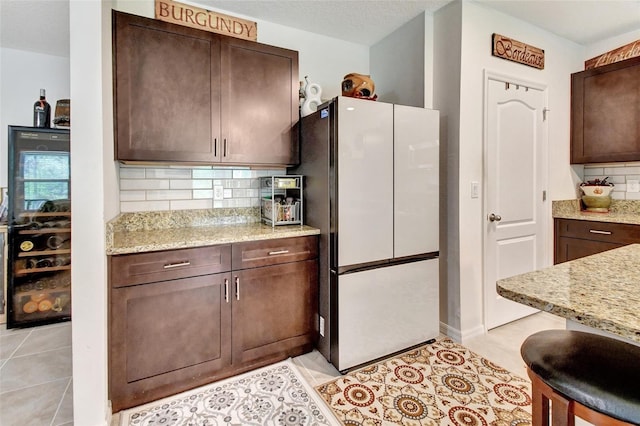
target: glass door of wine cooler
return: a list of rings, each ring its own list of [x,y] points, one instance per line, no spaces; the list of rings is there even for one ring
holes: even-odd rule
[[[9,252],[8,313],[7,328],[39,325],[71,319],[71,224],[69,130],[9,126]]]

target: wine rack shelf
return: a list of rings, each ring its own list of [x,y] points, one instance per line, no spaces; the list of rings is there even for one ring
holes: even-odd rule
[[[45,256],[53,256],[58,255],[69,254],[71,253],[71,249],[59,249],[57,250],[47,250],[37,251],[23,252],[18,254],[18,257],[24,257]]]
[[[38,217],[71,217],[71,212],[40,212],[36,211],[34,212],[24,212],[19,214],[19,217],[23,218]]]
[[[46,267],[41,268],[21,269],[16,270],[15,273],[17,275],[26,275],[36,273],[45,272],[62,271],[67,270],[71,270],[71,265],[66,265],[62,266]]]
[[[41,229],[21,230],[17,232],[20,234],[27,235],[42,234],[65,233],[71,233],[71,228],[43,228]]]

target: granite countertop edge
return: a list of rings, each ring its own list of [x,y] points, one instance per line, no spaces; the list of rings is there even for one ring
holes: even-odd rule
[[[499,281],[496,286],[498,294],[508,299],[545,312],[594,328],[601,330],[636,341],[640,343],[640,336],[636,330],[614,321],[597,315],[585,312],[579,312],[574,309],[568,307],[560,304],[552,303],[530,295],[526,295],[501,287]]]
[[[498,294],[508,299],[564,318],[594,328],[606,331],[640,343],[640,320],[636,314],[640,301],[640,289],[635,287],[638,272],[637,265],[640,261],[640,244],[632,244],[604,252],[519,275],[497,280],[496,287]]]
[[[214,245],[316,235],[320,234],[320,230],[311,226],[299,224],[275,225],[265,224],[261,219],[259,206],[247,208],[220,208],[210,209],[132,212],[121,213],[106,224],[105,250],[107,255],[118,255],[210,246]]]
[[[209,246],[214,245],[274,239],[317,235],[321,233],[319,229],[304,225],[292,225],[272,227],[261,223],[251,223],[249,224],[241,224],[175,228],[169,229],[114,232],[108,242],[106,248],[106,255],[117,255]]]
[[[588,212],[581,209],[580,200],[575,199],[569,200],[560,200],[552,202],[552,217],[555,219],[569,219],[589,221],[640,225],[640,200],[613,200],[610,211],[605,213],[597,212]]]

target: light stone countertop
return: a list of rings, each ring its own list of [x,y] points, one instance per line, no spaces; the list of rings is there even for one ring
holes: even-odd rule
[[[576,199],[574,200],[569,200],[553,201],[552,206],[552,214],[553,218],[558,218],[591,221],[640,225],[640,201],[636,200],[613,200],[610,211],[606,213],[580,211],[580,201]]]
[[[146,252],[262,240],[316,235],[320,233],[319,229],[304,225],[273,226],[256,221],[254,212],[249,209],[217,210],[206,210],[129,213],[121,214],[107,224],[106,235],[106,255],[113,255]]]
[[[497,292],[505,298],[566,318],[590,327],[606,331],[640,343],[640,244],[633,244],[560,264],[550,267],[497,281]]]
[[[194,247],[270,239],[316,235],[320,233],[318,229],[307,226],[293,225],[272,227],[261,223],[252,223],[248,224],[224,225],[179,228],[156,230],[126,231],[113,233],[113,245],[107,246],[106,255],[112,255],[145,252]]]

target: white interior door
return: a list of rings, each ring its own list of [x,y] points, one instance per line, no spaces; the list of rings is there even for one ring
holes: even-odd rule
[[[490,329],[538,311],[523,305],[506,299],[496,294],[496,280],[545,267],[546,218],[545,213],[546,165],[544,159],[547,135],[545,117],[546,92],[544,88],[527,82],[506,82],[503,77],[487,75],[485,97],[485,194],[484,267],[485,319],[486,328]]]

